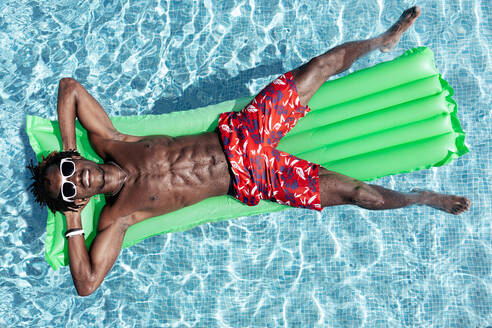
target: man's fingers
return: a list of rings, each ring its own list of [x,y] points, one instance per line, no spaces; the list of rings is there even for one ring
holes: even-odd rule
[[[75,204],[79,206],[83,206],[87,205],[87,204],[90,200],[90,198],[85,198],[81,199],[77,199],[75,200]]]

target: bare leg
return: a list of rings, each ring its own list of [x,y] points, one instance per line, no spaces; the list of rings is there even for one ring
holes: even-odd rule
[[[415,6],[404,11],[398,21],[384,33],[377,37],[367,40],[347,42],[334,48],[323,54],[312,59],[307,63],[293,70],[293,74],[301,104],[306,105],[314,94],[325,81],[332,75],[340,73],[349,68],[357,59],[370,52],[377,49],[386,52],[396,45],[402,35],[413,23],[420,14],[420,8]]]
[[[374,210],[379,210],[401,208],[415,204],[420,205],[426,205],[455,215],[465,211],[470,207],[470,202],[467,198],[451,195],[440,194],[430,191],[416,189],[410,193],[404,193],[391,190],[375,185],[369,185],[360,181],[338,173],[327,170],[321,167],[320,170],[320,197],[322,207],[349,204],[356,205],[363,208]]]
[[[414,191],[410,193],[403,193],[384,188],[380,186],[366,184],[358,180],[335,172],[329,171],[321,167],[319,172],[320,176],[320,200],[323,207],[347,204],[352,204],[363,208],[375,210],[392,209],[404,207],[415,204],[429,206],[453,214],[458,214],[468,209],[471,201],[463,197],[439,194],[431,191]],[[384,33],[377,37],[368,40],[348,42],[332,49],[324,54],[314,58],[306,64],[294,70],[293,73],[302,106],[306,105],[317,90],[331,75],[340,73],[349,68],[355,60],[371,51],[378,49],[384,52],[388,51],[395,46],[404,32],[410,27],[420,14],[420,9],[416,6],[404,11],[398,21]]]

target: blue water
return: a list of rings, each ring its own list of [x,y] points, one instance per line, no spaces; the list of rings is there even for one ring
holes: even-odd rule
[[[491,155],[492,146],[491,5],[486,1],[421,1],[422,15],[390,54],[374,53],[356,62],[351,71],[397,57],[410,47],[426,45],[435,52],[437,67],[454,88],[461,121],[471,152],[447,166],[379,179],[376,183],[403,191],[416,187],[463,195],[472,200],[471,211],[455,217],[423,206],[377,213],[349,206],[325,209],[322,213],[299,209],[200,226],[190,231],[154,237],[123,251],[101,287],[90,298],[77,297],[68,267],[53,272],[44,259],[45,219],[47,210],[36,205],[26,188],[30,181],[25,165],[35,157],[24,133],[26,113],[55,119],[57,84],[61,77],[71,76],[79,80],[111,115],[135,115],[189,109],[254,94],[273,78],[342,42],[374,36],[384,31],[412,1],[269,1],[263,0],[233,1],[94,1],[0,1],[0,197],[0,326],[5,327],[366,327],[484,327],[492,326]]]

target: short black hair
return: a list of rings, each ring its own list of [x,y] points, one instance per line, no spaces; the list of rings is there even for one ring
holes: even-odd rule
[[[81,156],[76,150],[59,151],[52,151],[45,159],[44,155],[40,165],[35,166],[32,160],[27,167],[31,171],[33,183],[27,189],[33,193],[36,202],[42,206],[46,205],[54,214],[57,211],[63,212],[70,211],[75,211],[80,207],[73,202],[67,202],[63,200],[60,194],[55,198],[51,197],[49,192],[46,187],[46,174],[49,167],[54,164],[59,167],[61,160],[65,158],[72,158],[72,156]]]

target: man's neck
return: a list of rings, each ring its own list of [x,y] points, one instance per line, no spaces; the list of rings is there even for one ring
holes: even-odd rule
[[[123,187],[128,177],[128,173],[117,164],[114,162],[110,161],[101,165],[102,170],[103,168],[105,183],[103,189],[101,192],[108,195],[113,196],[119,193]]]

